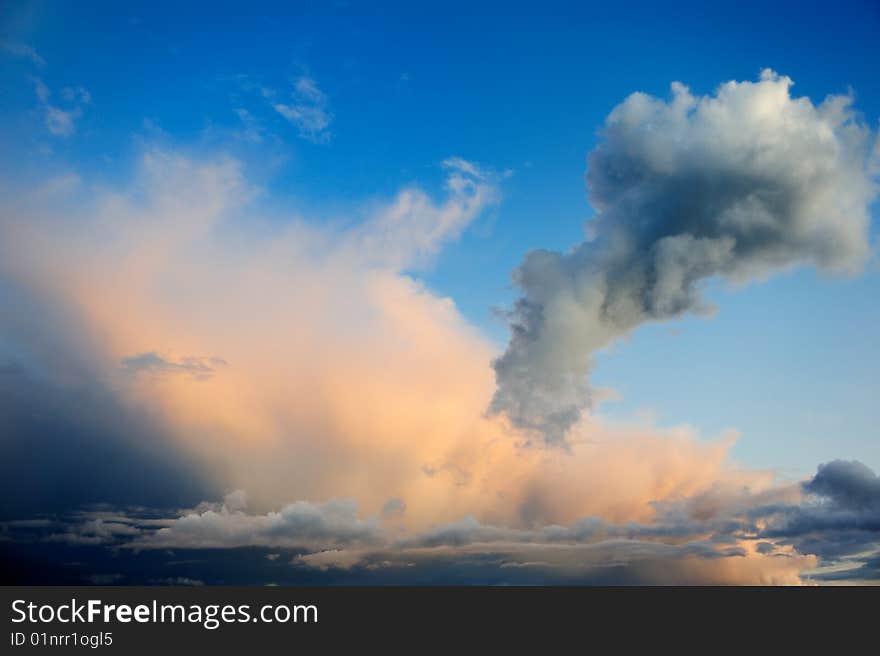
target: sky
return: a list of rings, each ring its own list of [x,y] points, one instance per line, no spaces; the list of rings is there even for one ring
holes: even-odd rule
[[[551,3],[263,3],[174,6],[170,3],[9,3],[0,10],[0,391],[4,554],[12,580],[119,582],[791,583],[876,580],[880,571],[880,443],[877,436],[879,280],[877,245],[880,97],[876,81],[880,8],[867,2],[823,3]],[[177,548],[199,565],[181,567],[162,555]],[[227,565],[242,549],[250,566]],[[88,562],[82,573],[60,563]]]

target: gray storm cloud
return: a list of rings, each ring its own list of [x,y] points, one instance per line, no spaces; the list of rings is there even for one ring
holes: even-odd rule
[[[497,386],[489,412],[504,415],[533,439],[550,444],[564,444],[566,433],[590,405],[589,373],[592,354],[646,322],[668,320],[689,312],[704,313],[711,309],[701,292],[701,282],[716,276],[738,283],[761,278],[788,267],[808,264],[830,272],[855,273],[869,257],[869,206],[876,194],[874,134],[857,119],[850,96],[828,96],[820,105],[790,95],[791,80],[766,69],[757,82],[727,82],[712,96],[694,97],[684,85],[673,83],[670,101],[635,92],[609,114],[598,146],[589,154],[586,178],[590,201],[597,213],[590,226],[590,238],[566,253],[538,250],[529,252],[513,276],[522,293],[508,316],[512,335],[506,352],[494,362]]]

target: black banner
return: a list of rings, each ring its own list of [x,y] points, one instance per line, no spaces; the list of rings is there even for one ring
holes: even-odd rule
[[[304,648],[333,654],[347,648],[374,650],[393,649],[418,653],[431,647],[468,653],[477,643],[497,649],[533,647],[541,653],[553,645],[571,645],[581,652],[595,651],[600,641],[628,650],[637,646],[655,648],[691,644],[708,648],[778,644],[785,647],[826,637],[841,646],[871,631],[880,595],[878,588],[702,588],[378,587],[221,587],[199,588],[163,587],[1,587],[5,633],[0,652],[14,654],[84,652],[97,648],[102,653],[139,654],[284,652],[293,654]]]

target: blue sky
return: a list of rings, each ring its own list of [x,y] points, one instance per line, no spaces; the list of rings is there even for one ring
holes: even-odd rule
[[[674,79],[705,95],[729,79],[752,80],[767,66],[794,79],[793,93],[819,102],[828,94],[852,91],[868,125],[878,126],[880,89],[876,81],[880,8],[868,1],[828,3],[729,3],[709,8],[701,2],[660,9],[656,3],[541,3],[539,12],[522,3],[416,6],[411,3],[343,3],[219,4],[211,10],[160,3],[9,3],[0,13],[0,38],[8,46],[0,62],[1,171],[8,185],[74,170],[110,185],[131,174],[132,154],[144,140],[165,142],[194,153],[231,152],[266,190],[260,202],[280,216],[293,212],[333,220],[412,183],[438,192],[444,178],[439,163],[455,154],[502,174],[502,202],[480,218],[420,276],[436,292],[451,297],[466,316],[503,348],[507,331],[490,310],[513,301],[510,274],[528,250],[539,247],[565,250],[580,241],[591,214],[584,182],[585,158],[607,113],[634,90],[665,97]],[[860,277],[839,280],[801,269],[736,291],[717,284],[710,294],[720,308],[714,319],[691,318],[644,327],[600,357],[595,382],[618,390],[624,399],[600,410],[615,418],[649,410],[661,425],[690,423],[710,435],[732,426],[743,433],[733,454],[744,462],[801,476],[832,457],[854,458],[880,470],[878,419],[880,344],[875,336],[880,314],[880,271],[874,258]],[[309,135],[279,114],[272,104],[297,102],[290,89],[302,78],[312,79],[320,95],[305,99],[323,113],[329,124]],[[33,78],[38,78],[51,90],[50,102],[79,112],[71,135],[53,135],[45,129]],[[63,98],[63,88],[88,90],[89,100]]]

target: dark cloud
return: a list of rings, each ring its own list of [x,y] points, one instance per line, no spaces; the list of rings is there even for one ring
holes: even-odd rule
[[[849,508],[861,510],[880,507],[880,478],[867,466],[857,461],[836,460],[819,466],[817,474],[803,486],[805,491],[828,499],[833,503],[843,508]]]
[[[149,416],[121,406],[112,395],[88,381],[78,381],[73,389],[39,382],[21,372],[0,377],[0,517],[25,517],[37,511],[57,511],[111,499],[114,503],[177,507],[189,504],[211,490],[195,468],[162,437],[162,432]]]
[[[860,556],[880,549],[880,488],[877,477],[872,470],[860,462],[838,460],[818,466],[817,474],[801,486],[808,497],[802,504],[759,506],[750,511],[751,519],[763,523],[760,535],[780,543],[794,546],[799,552],[816,554],[829,563]]]
[[[10,280],[0,280],[0,294],[4,311],[0,316],[0,518],[28,518],[39,512],[62,512],[91,503],[110,501],[118,505],[138,504],[161,507],[186,507],[215,492],[196,467],[173,446],[154,416],[125,404],[117,397],[91,362],[93,346],[78,325],[58,307],[50,308],[35,300],[35,295]]]
[[[518,427],[540,441],[559,444],[590,402],[588,377],[591,354],[647,322],[667,320],[689,312],[705,313],[711,309],[701,295],[701,282],[716,275],[737,282],[760,279],[784,268],[807,263],[830,271],[853,272],[868,258],[869,205],[877,193],[871,166],[873,134],[857,121],[848,97],[830,96],[820,105],[788,95],[792,81],[766,70],[758,83],[726,83],[713,96],[695,97],[677,83],[668,102],[640,93],[633,94],[609,114],[598,147],[589,155],[586,180],[597,215],[590,224],[592,238],[565,253],[537,250],[528,254],[513,276],[522,293],[509,314],[511,336],[507,351],[493,363],[498,386],[489,411],[504,414]]]

